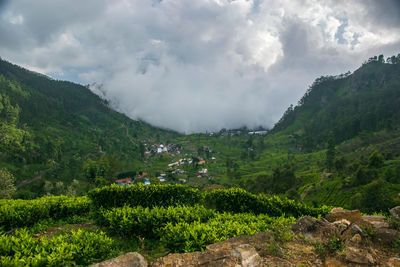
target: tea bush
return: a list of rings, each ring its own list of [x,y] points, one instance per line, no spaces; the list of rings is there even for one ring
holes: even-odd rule
[[[176,224],[182,222],[192,222],[194,221],[205,222],[218,215],[215,211],[204,208],[203,206],[196,205],[192,207],[184,206],[156,207],[152,208],[136,207],[132,207],[126,206],[122,208],[115,208],[108,210],[101,210],[97,216],[97,223],[108,228],[112,233],[127,237],[132,236],[138,236],[150,238],[159,237],[159,230],[168,223]]]
[[[121,207],[125,205],[134,206],[152,207],[159,206],[170,206],[183,205],[192,206],[196,204],[202,204],[208,208],[214,209],[220,212],[231,212],[235,213],[250,212],[257,214],[267,214],[271,216],[280,216],[284,215],[298,217],[307,215],[315,217],[324,215],[329,212],[330,208],[325,206],[318,208],[313,208],[299,202],[285,198],[280,198],[276,196],[270,197],[263,195],[256,195],[239,188],[221,189],[216,189],[202,192],[197,189],[181,185],[151,185],[147,186],[141,185],[128,186],[124,187],[113,185],[91,190],[88,195],[91,199],[95,207],[111,208],[114,207]]]
[[[269,230],[273,230],[278,221],[280,225],[284,224],[287,225],[294,222],[294,218],[286,218],[282,217],[278,218],[272,218],[265,215],[261,215],[257,216],[252,214],[231,214],[223,213],[205,223],[197,221],[190,223],[184,222],[176,224],[168,223],[162,230],[162,235],[161,242],[172,251],[177,252],[191,252],[204,249],[207,245],[225,240],[236,236],[245,235],[252,235],[258,232]]]
[[[129,186],[123,186],[113,185],[95,189],[89,192],[88,195],[96,208],[102,207],[105,208],[122,207],[126,205],[133,206],[153,207],[158,206],[168,206],[185,205],[192,206],[199,203],[201,198],[201,192],[197,189],[181,185],[142,185]]]
[[[205,206],[221,212],[232,212],[236,213],[249,212],[256,214],[267,214],[271,216],[282,216],[282,215],[298,217],[307,215],[316,217],[327,214],[330,210],[330,208],[326,206],[319,208],[313,208],[299,202],[285,198],[281,198],[277,196],[269,197],[265,195],[256,195],[239,188],[232,188],[228,189],[217,189],[203,192],[203,199]]]
[[[43,237],[39,238],[35,238],[31,236],[28,230],[23,229],[21,230],[16,230],[15,235],[11,236],[3,235],[0,236],[0,266],[85,266],[91,263],[101,261],[116,256],[116,250],[114,241],[101,232],[96,233],[92,232],[87,232],[80,230],[68,232],[51,238]]]
[[[90,210],[90,200],[86,197],[77,197],[55,196],[53,197],[44,197],[32,200],[0,200],[0,226],[5,229],[9,229],[17,227],[21,227],[30,226],[39,221],[48,218],[56,219],[65,218],[69,216],[80,215],[87,214]]]

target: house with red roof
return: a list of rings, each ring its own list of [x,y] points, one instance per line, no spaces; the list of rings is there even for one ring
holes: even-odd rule
[[[120,186],[124,186],[129,184],[132,183],[132,179],[130,178],[126,178],[124,179],[120,179],[115,181],[116,184]]]

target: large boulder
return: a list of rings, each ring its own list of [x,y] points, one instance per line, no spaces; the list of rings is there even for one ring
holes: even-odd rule
[[[170,254],[157,260],[150,265],[153,267],[186,267],[206,266],[215,267],[220,266],[251,267],[260,266],[262,259],[259,253],[265,253],[265,248],[267,244],[273,240],[272,234],[269,232],[262,232],[251,236],[239,236],[220,242],[208,245],[204,252],[198,252],[179,254]]]
[[[345,250],[345,258],[347,262],[355,264],[366,265],[372,265],[376,262],[375,261],[372,255],[366,250],[359,248],[348,246]]]
[[[377,229],[382,228],[389,228],[389,224],[387,220],[384,216],[363,216],[362,219],[362,221],[366,222],[368,224]]]
[[[262,260],[255,248],[248,244],[242,244],[237,246],[232,249],[225,243],[219,248],[215,245],[213,250],[207,250],[203,252],[199,252],[179,254],[170,254],[165,257],[157,259],[151,266],[154,267],[198,267],[202,266],[219,267],[255,267],[260,265]]]
[[[297,234],[302,234],[307,240],[312,241],[321,242],[325,242],[329,240],[338,234],[338,228],[337,228],[326,220],[322,218],[317,220],[307,216],[306,216],[299,219],[298,222],[292,225],[292,231]]]
[[[115,258],[102,262],[91,265],[91,267],[147,267],[148,265],[146,260],[143,256],[136,252],[131,252],[126,254],[125,254]]]
[[[330,222],[341,221],[339,220],[345,219],[351,222],[352,223],[356,222],[357,220],[361,220],[362,218],[361,212],[359,210],[355,210],[347,211],[338,210],[332,213],[328,214],[327,214],[325,218]]]

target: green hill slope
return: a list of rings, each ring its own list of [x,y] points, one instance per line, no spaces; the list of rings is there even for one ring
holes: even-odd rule
[[[330,132],[334,133],[336,144],[352,138],[363,132],[372,132],[387,129],[392,129],[400,126],[400,64],[388,64],[378,60],[371,60],[351,74],[321,77],[316,80],[301,99],[296,107],[289,107],[279,122],[273,128],[272,132],[290,133],[294,135],[305,149],[323,148]]]
[[[144,139],[158,138],[169,139],[178,135],[173,132],[156,128],[140,121],[134,121],[108,107],[106,102],[93,93],[86,87],[66,81],[57,81],[45,76],[27,70],[0,59],[0,156],[1,160],[0,167],[5,167],[15,175],[17,185],[23,181],[28,185],[20,187],[20,191],[32,191],[40,194],[43,183],[41,177],[45,175],[47,180],[61,181],[68,185],[72,180],[81,178],[82,164],[89,158],[95,159],[102,156],[107,158],[106,163],[115,165],[114,172],[140,169],[142,163],[140,146]],[[31,178],[35,178],[39,182],[29,183]]]

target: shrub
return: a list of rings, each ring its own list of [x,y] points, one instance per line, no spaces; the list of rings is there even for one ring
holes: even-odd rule
[[[93,204],[96,208],[100,207],[109,208],[126,206],[124,205],[135,206],[151,207],[160,206],[168,206],[185,205],[192,206],[200,202],[201,196],[201,192],[197,189],[181,185],[144,185],[124,186],[113,185],[94,189],[88,193],[89,198],[92,200]]]
[[[222,241],[236,236],[245,235],[252,235],[259,232],[273,229],[276,222],[290,223],[294,222],[294,218],[271,218],[265,215],[256,216],[251,214],[243,214],[235,215],[223,213],[205,223],[197,221],[190,223],[184,222],[176,224],[168,223],[162,230],[162,235],[161,242],[172,251],[177,252],[190,252],[198,250],[202,250],[209,244]]]
[[[30,226],[41,220],[49,218],[58,219],[65,218],[69,216],[80,215],[88,213],[90,209],[90,200],[86,197],[74,197],[59,196],[55,197],[45,197],[33,200],[0,200],[0,225],[6,229],[12,229],[10,228]]]
[[[32,237],[26,229],[16,230],[15,236],[0,235],[0,266],[65,266],[86,265],[112,257],[116,255],[115,245],[112,239],[111,239],[101,232],[96,233],[92,232],[87,232],[80,230],[68,232],[51,238],[43,237],[39,239]]]
[[[202,204],[208,208],[214,209],[220,212],[230,212],[235,213],[250,212],[256,214],[267,214],[270,216],[280,216],[284,215],[298,217],[306,215],[317,217],[328,213],[330,208],[325,206],[318,208],[313,208],[292,200],[275,196],[271,197],[264,195],[256,195],[239,188],[223,189],[217,189],[201,192],[197,189],[181,185],[151,185],[147,186],[141,185],[137,185],[129,187],[124,187],[113,185],[106,187],[100,188],[90,191],[88,194],[96,208],[102,207],[105,208],[121,207],[125,205],[134,206],[152,207],[159,206],[170,206],[183,205],[192,206],[196,204]]]
[[[108,228],[112,233],[128,237],[131,236],[138,236],[150,238],[159,237],[159,230],[163,227],[170,223],[174,224],[184,222],[192,222],[194,221],[205,222],[217,215],[215,211],[206,209],[202,206],[196,205],[192,207],[183,206],[173,207],[155,207],[151,209],[142,207],[133,207],[125,206],[122,208],[114,208],[110,210],[103,210],[98,214],[97,219],[98,224],[108,227]]]
[[[239,188],[232,188],[230,189],[218,189],[207,191],[203,194],[205,206],[211,208],[213,208],[221,212],[232,212],[236,213],[247,212],[251,212],[257,214],[267,214],[270,216],[280,216],[284,215],[298,217],[308,215],[316,217],[327,214],[331,208],[325,206],[318,208],[309,207],[303,204],[290,199],[277,197],[278,196],[269,197],[265,195],[255,195]]]

